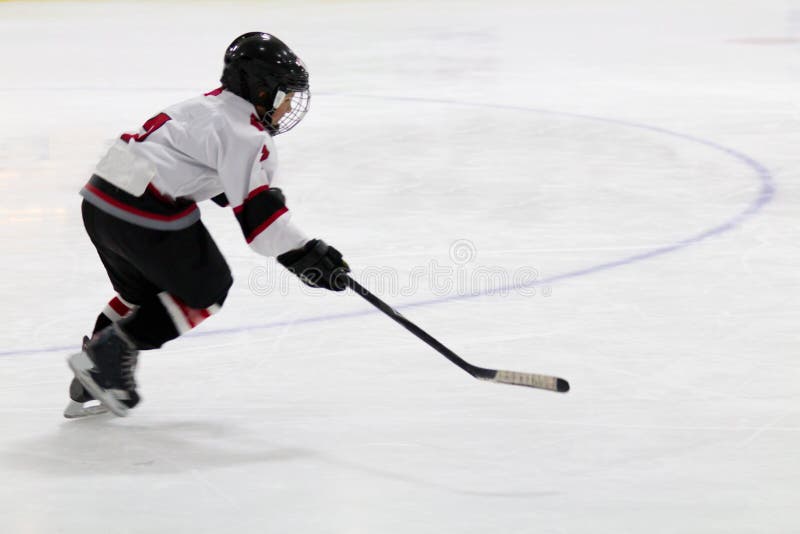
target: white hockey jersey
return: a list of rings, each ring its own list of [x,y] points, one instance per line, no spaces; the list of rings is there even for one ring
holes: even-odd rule
[[[196,202],[213,198],[217,201],[223,195],[231,206],[247,241],[254,250],[270,257],[303,246],[308,239],[290,220],[282,195],[270,189],[277,167],[277,153],[274,141],[257,119],[253,104],[221,88],[204,95],[172,106],[147,121],[139,132],[125,134],[113,144],[97,166],[93,177],[80,192],[83,197],[101,210],[134,224],[159,230],[176,230],[187,227],[200,219]]]

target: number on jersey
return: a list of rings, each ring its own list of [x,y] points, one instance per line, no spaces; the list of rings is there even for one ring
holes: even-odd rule
[[[166,113],[160,113],[145,122],[140,132],[134,134],[126,133],[121,136],[122,140],[129,144],[131,140],[138,142],[143,142],[155,131],[161,127],[171,119]]]

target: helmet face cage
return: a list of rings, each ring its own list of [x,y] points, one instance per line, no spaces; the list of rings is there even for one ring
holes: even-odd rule
[[[304,118],[308,111],[310,106],[310,91],[308,89],[300,91],[294,91],[290,93],[291,95],[290,109],[278,120],[277,124],[273,124],[272,115],[276,108],[274,108],[266,113],[262,121],[273,136],[287,132],[293,128]]]

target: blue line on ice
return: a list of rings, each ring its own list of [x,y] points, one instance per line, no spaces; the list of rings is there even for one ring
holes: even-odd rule
[[[491,288],[495,292],[547,285],[600,272],[656,257],[680,250],[715,236],[731,231],[756,214],[772,199],[775,193],[774,180],[766,167],[751,157],[734,149],[695,136],[641,123],[587,115],[510,105],[479,104],[445,99],[345,94],[329,94],[325,96],[340,96],[453,105],[481,108],[491,108],[536,113],[594,121],[650,131],[706,146],[738,160],[755,171],[761,186],[757,197],[743,210],[720,224],[675,242],[637,254],[523,284],[511,285],[504,288]],[[187,334],[191,336],[211,336],[305,324],[358,317],[378,313],[376,309],[353,312],[322,315],[284,321],[280,321],[222,329],[214,329]],[[402,309],[439,304],[483,296],[470,294],[434,298],[405,304],[396,308]],[[20,355],[53,352],[64,352],[76,349],[77,343],[73,345],[32,349],[14,349],[0,352],[0,356]]]

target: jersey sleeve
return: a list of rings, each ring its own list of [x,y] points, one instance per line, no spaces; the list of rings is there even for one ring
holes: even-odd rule
[[[257,252],[263,255],[274,257],[288,251],[302,247],[309,239],[291,220],[291,216],[280,191],[270,189],[277,167],[273,143],[253,116],[250,124],[235,123],[224,118],[224,123],[217,128],[216,167],[226,196],[248,244]]]

